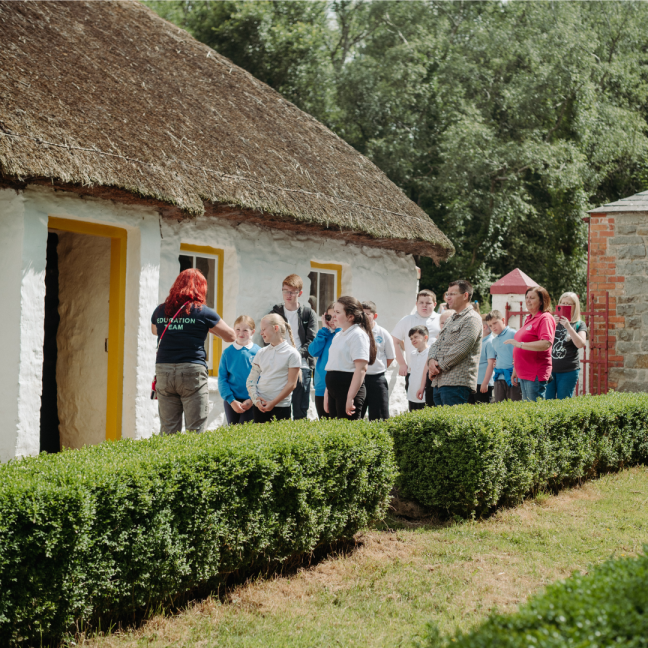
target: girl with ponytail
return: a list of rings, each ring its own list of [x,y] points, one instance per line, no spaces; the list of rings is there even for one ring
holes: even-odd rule
[[[360,302],[353,297],[343,296],[338,299],[334,306],[334,317],[336,325],[342,330],[336,334],[330,347],[328,361],[326,367],[326,390],[324,400],[324,408],[332,418],[359,419],[366,396],[364,381],[367,366],[374,363],[376,356],[376,347],[369,318],[365,313]]]
[[[301,356],[295,345],[293,333],[289,324],[279,315],[273,313],[263,317],[260,326],[260,333],[267,346],[259,350],[254,358],[251,371],[246,384],[249,395],[254,405],[254,423],[264,423],[274,419],[290,419],[291,407],[291,396],[301,376]],[[285,332],[289,332],[290,344],[285,340]]]

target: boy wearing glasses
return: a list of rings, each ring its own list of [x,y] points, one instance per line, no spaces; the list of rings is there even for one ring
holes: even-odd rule
[[[292,394],[292,408],[293,420],[307,418],[310,402],[310,389],[314,360],[309,354],[308,347],[315,338],[317,331],[317,320],[315,312],[307,305],[300,305],[299,299],[303,291],[303,280],[296,274],[291,274],[282,281],[282,291],[283,303],[275,305],[270,312],[280,315],[284,320],[288,322],[294,334],[296,346],[302,358],[302,380],[297,382],[297,386]]]

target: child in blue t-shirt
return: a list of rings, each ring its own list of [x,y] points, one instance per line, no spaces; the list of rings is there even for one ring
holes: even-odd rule
[[[315,370],[315,402],[318,418],[328,418],[328,413],[324,411],[324,397],[326,389],[326,372],[325,368],[328,361],[329,351],[333,338],[340,329],[335,328],[333,316],[334,314],[334,303],[331,303],[322,317],[322,328],[320,328],[315,338],[310,344],[308,350],[310,355],[317,359]]]
[[[236,337],[235,342],[223,352],[219,366],[218,379],[219,391],[224,401],[224,408],[228,425],[239,424],[254,421],[253,404],[250,398],[246,384],[252,365],[253,360],[260,348],[252,340],[255,330],[255,321],[247,315],[240,315],[233,324]]]
[[[516,330],[509,327],[504,323],[502,314],[499,310],[494,310],[484,317],[492,333],[490,344],[487,354],[488,360],[488,368],[486,373],[489,379],[492,373],[494,381],[493,402],[500,402],[505,400],[518,401],[522,400],[521,386],[512,384],[511,378],[514,366],[513,357],[513,346],[504,343],[508,340],[514,338]]]

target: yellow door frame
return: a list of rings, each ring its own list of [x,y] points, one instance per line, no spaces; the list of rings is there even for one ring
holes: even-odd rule
[[[336,273],[337,279],[337,292],[336,299],[342,296],[342,264],[326,263],[320,263],[311,261],[311,269],[322,269],[332,271]]]
[[[125,311],[126,276],[127,242],[127,231],[123,228],[51,216],[48,220],[48,228],[93,236],[108,237],[111,241],[109,301],[109,322],[106,423],[106,440],[114,441],[121,438],[122,424]]]
[[[224,298],[223,296],[224,284],[223,276],[224,268],[224,250],[213,247],[181,243],[180,248],[180,252],[187,252],[198,255],[205,254],[216,257],[217,261],[216,304],[216,311],[222,318]],[[212,355],[213,359],[212,364],[212,369],[208,371],[210,376],[218,377],[218,369],[222,352],[222,339],[215,336],[213,338]]]

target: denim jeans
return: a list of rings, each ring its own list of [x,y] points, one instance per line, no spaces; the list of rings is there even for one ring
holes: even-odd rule
[[[291,401],[292,405],[293,420],[303,419],[307,418],[310,402],[310,391],[312,372],[311,368],[305,368],[301,368],[302,380],[298,382],[296,387],[293,392]]]
[[[547,384],[546,394],[545,397],[547,400],[552,399],[564,399],[573,397],[576,385],[579,377],[580,369],[569,372],[557,373],[552,373],[553,381]]]
[[[519,382],[522,392],[522,401],[531,401],[544,400],[547,387],[547,381],[539,381],[537,375],[534,381],[522,379],[520,377]]]
[[[436,406],[447,406],[458,405],[468,403],[471,392],[471,388],[464,386],[441,386],[443,387],[434,388],[434,401]]]

